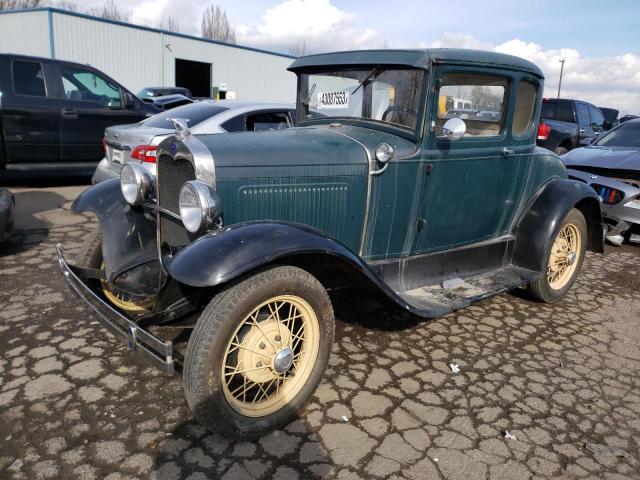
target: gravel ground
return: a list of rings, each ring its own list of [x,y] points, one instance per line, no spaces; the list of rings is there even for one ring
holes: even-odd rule
[[[605,255],[588,255],[579,280],[565,301],[552,306],[534,303],[523,290],[505,294],[431,322],[422,322],[389,304],[379,304],[355,291],[333,294],[338,320],[333,355],[323,382],[300,418],[284,429],[254,442],[233,442],[204,430],[190,417],[179,377],[167,378],[130,353],[98,325],[94,317],[66,287],[55,262],[54,244],[62,242],[70,256],[78,252],[82,239],[94,225],[90,218],[69,213],[68,204],[83,187],[14,188],[18,206],[16,232],[0,249],[0,478],[158,479],[329,478],[349,479],[364,478],[415,479],[640,478],[640,246],[609,247]],[[452,373],[449,363],[459,364],[460,373]]]

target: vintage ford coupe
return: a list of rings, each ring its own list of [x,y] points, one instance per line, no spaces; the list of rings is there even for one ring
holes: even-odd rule
[[[350,283],[364,285],[418,316],[432,319],[495,294],[526,285],[534,297],[547,303],[561,299],[573,284],[588,250],[602,252],[603,235],[599,198],[587,184],[569,179],[559,157],[535,146],[544,75],[534,64],[516,57],[490,52],[439,49],[360,51],[312,55],[295,60],[289,69],[297,75],[297,126],[287,130],[195,136],[188,129],[188,119],[174,119],[176,131],[158,146],[156,178],[134,163],[127,164],[120,177],[92,187],[76,198],[73,210],[96,212],[101,232],[87,241],[86,254],[74,265],[68,263],[59,245],[59,263],[71,288],[93,308],[105,326],[168,373],[181,371],[187,402],[202,425],[234,437],[255,437],[289,422],[309,398],[320,381],[328,361],[334,334],[334,311],[326,290]],[[161,337],[162,325],[179,326],[189,344],[181,352],[173,338]]]

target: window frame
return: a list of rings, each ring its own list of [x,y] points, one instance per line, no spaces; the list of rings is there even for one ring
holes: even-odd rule
[[[540,115],[537,111],[539,109],[538,105],[541,104],[541,82],[534,77],[527,75],[519,76],[521,77],[513,82],[517,84],[513,91],[513,111],[510,128],[511,135],[514,140],[520,140],[528,138],[537,128],[536,118]],[[517,106],[517,97],[520,90],[520,83],[524,82],[531,84],[535,89],[533,107],[530,120],[527,129],[520,133],[514,132],[515,110]]]
[[[600,130],[604,130],[604,126],[606,122],[606,119],[602,113],[596,107],[592,105],[588,105],[589,110],[590,122],[590,126],[592,129],[599,128]],[[597,113],[599,113],[602,118],[602,121],[601,125],[595,125],[593,119],[592,114],[592,110],[596,112]]]
[[[438,150],[442,149],[444,144],[449,145],[452,150],[472,148],[474,145],[480,147],[498,145],[502,146],[511,136],[511,125],[506,123],[511,113],[512,94],[514,89],[514,83],[522,77],[515,72],[504,69],[484,69],[471,65],[443,65],[434,71],[434,88],[430,89],[431,104],[427,112],[429,120],[429,134],[425,136],[425,141],[433,148]],[[464,137],[452,142],[438,135],[435,123],[438,118],[438,106],[440,94],[440,89],[443,85],[444,77],[450,74],[476,75],[488,77],[496,77],[506,80],[507,84],[504,93],[501,119],[500,124],[501,129],[499,135],[473,135]]]
[[[19,59],[13,59],[11,62],[11,78],[13,94],[17,96],[21,96],[31,98],[51,98],[49,94],[49,90],[46,77],[45,70],[43,63],[39,61]],[[45,94],[44,96],[38,95],[33,95],[22,93],[18,93],[16,89],[15,75],[15,71],[14,67],[16,62],[25,63],[37,64],[40,68],[40,72],[42,73],[42,78],[44,86]]]

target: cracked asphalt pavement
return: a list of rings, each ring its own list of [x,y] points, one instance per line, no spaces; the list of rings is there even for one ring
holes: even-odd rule
[[[536,303],[523,290],[504,294],[431,322],[421,321],[390,304],[365,297],[364,292],[346,291],[332,293],[338,320],[332,358],[322,384],[297,421],[255,442],[234,442],[204,430],[192,418],[183,397],[180,377],[165,377],[131,353],[98,324],[91,312],[68,290],[55,261],[55,244],[62,241],[70,257],[79,252],[83,237],[96,225],[89,217],[70,214],[69,203],[85,187],[54,187],[46,188],[13,188],[18,206],[16,232],[0,248],[0,478],[31,479],[138,479],[356,478],[421,479],[640,478],[640,246],[608,247],[605,255],[588,255],[578,281],[565,300],[552,306]],[[460,373],[452,373],[451,363],[459,365]]]

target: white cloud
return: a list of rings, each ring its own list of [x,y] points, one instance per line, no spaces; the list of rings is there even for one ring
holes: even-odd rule
[[[352,26],[354,15],[348,12],[341,10],[332,4],[330,0],[285,0],[275,6],[266,10],[261,18],[260,23],[255,26],[240,25],[237,30],[239,42],[285,52],[294,46],[304,41],[309,51],[318,52],[333,50],[353,49],[379,47],[384,41],[382,34],[373,28],[357,29]]]

